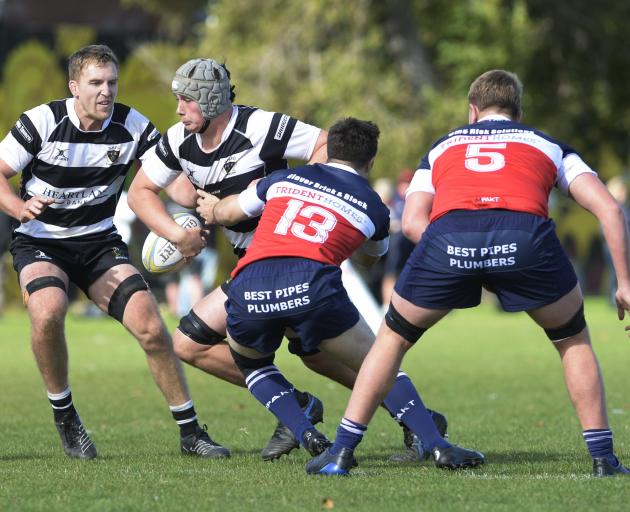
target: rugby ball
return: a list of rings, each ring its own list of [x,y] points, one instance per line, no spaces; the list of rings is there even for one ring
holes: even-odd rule
[[[159,274],[176,271],[185,265],[185,261],[182,255],[175,245],[168,240],[159,236],[153,232],[149,232],[144,242],[142,250],[142,264],[150,273]],[[202,227],[200,221],[193,215],[189,213],[177,213],[172,217],[178,224],[187,229],[198,227]]]

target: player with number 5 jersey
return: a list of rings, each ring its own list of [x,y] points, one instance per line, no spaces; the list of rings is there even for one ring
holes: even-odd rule
[[[615,456],[601,372],[591,342],[584,312],[583,296],[572,264],[561,246],[547,208],[549,194],[554,185],[598,218],[611,253],[619,285],[616,295],[619,320],[630,310],[630,270],[628,233],[622,209],[597,176],[571,148],[522,123],[522,85],[516,74],[503,70],[490,70],[475,79],[468,90],[468,124],[451,132],[437,142],[424,157],[408,189],[403,217],[403,233],[417,243],[396,284],[389,307],[375,342],[360,371],[341,425],[352,423],[355,430],[337,439],[332,450],[354,450],[361,440],[355,425],[366,426],[391,385],[403,356],[427,330],[453,310],[479,305],[483,287],[495,293],[504,311],[525,311],[541,327],[559,354],[564,370],[565,382],[581,425],[596,477],[630,475],[630,471]],[[449,450],[433,447],[436,462],[443,461]],[[310,467],[323,467],[330,456],[325,454],[311,462]]]

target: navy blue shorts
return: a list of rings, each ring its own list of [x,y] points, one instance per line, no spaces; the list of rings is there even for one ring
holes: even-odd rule
[[[394,288],[399,295],[417,306],[433,309],[469,308],[480,304],[482,286],[495,293],[505,311],[525,311],[553,303],[571,290],[578,283],[575,272],[555,233],[553,220],[526,213],[501,210],[467,211],[459,210],[448,213],[429,225],[422,238],[410,256]]]
[[[68,238],[60,240],[55,239],[35,238],[17,232],[13,238],[10,248],[13,258],[13,264],[18,276],[24,267],[35,262],[49,262],[63,270],[74,283],[89,297],[88,288],[106,272],[114,266],[122,264],[131,264],[127,246],[116,233],[106,235],[100,234],[79,239]]]
[[[355,325],[359,319],[359,314],[342,285],[340,268],[301,258],[272,258],[250,263],[231,281],[227,291],[228,299],[224,305],[228,314],[227,330],[231,337],[240,344],[263,353],[271,353],[278,349],[283,339],[285,329],[290,326],[301,340],[301,350],[306,353],[315,352],[321,340],[337,337]]]

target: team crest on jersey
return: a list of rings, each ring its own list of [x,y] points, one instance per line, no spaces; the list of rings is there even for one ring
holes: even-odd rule
[[[114,259],[118,260],[122,259],[127,260],[128,258],[126,254],[119,248],[115,246],[112,250],[112,251],[114,258]]]
[[[235,159],[229,159],[224,163],[223,167],[226,174],[229,174],[233,168],[236,163],[237,160]]]
[[[54,158],[55,160],[59,161],[63,161],[67,162],[68,160],[68,154],[69,148],[56,148],[56,152],[57,152]]]
[[[118,159],[120,155],[120,147],[118,146],[112,146],[114,147],[109,147],[107,151],[107,156],[109,160],[113,165],[114,162],[115,164]]]
[[[52,258],[47,255],[41,250],[35,250],[35,255],[33,256],[37,259],[53,260],[52,259]]]

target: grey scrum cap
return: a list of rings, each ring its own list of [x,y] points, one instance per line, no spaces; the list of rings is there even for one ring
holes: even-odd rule
[[[183,96],[197,102],[205,119],[214,119],[230,107],[230,82],[226,70],[214,60],[199,58],[190,60],[178,68],[174,76],[171,87],[174,94]]]

